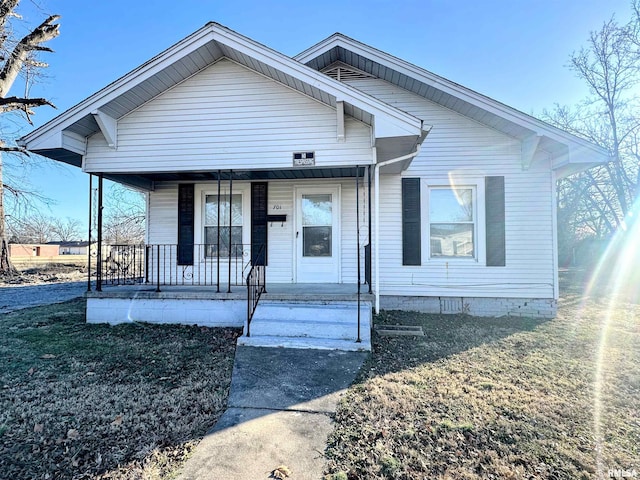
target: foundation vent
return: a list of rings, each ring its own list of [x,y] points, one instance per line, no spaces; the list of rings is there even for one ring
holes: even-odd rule
[[[444,314],[454,314],[463,312],[463,299],[456,297],[440,297],[440,312]]]

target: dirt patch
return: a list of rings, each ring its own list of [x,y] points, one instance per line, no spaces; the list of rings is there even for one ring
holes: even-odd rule
[[[134,324],[114,326],[86,324],[84,320],[85,301],[76,300],[67,303],[18,311],[4,315],[0,324],[0,356],[3,366],[0,372],[0,468],[3,478],[86,478],[111,479],[165,478],[189,455],[195,445],[224,411],[231,377],[236,338],[241,332],[236,329],[214,329],[189,326],[157,326]]]
[[[0,287],[4,286],[21,285],[34,285],[54,283],[87,281],[87,268],[72,264],[45,264],[45,265],[30,267],[20,270],[18,274],[0,276]]]

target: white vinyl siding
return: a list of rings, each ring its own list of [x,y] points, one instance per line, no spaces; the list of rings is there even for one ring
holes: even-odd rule
[[[154,191],[148,193],[147,230],[147,244],[177,244],[178,210],[178,184],[174,182],[157,183]]]
[[[433,127],[423,144],[421,151],[403,175],[423,178],[423,184],[465,184],[465,177],[505,176],[506,239],[506,267],[486,267],[484,262],[447,261],[441,258],[436,261],[423,261],[421,266],[402,266],[401,217],[401,177],[381,175],[380,230],[380,293],[390,295],[554,298],[553,195],[553,179],[548,160],[540,154],[527,171],[521,168],[521,145],[519,141],[409,92],[378,79],[353,80],[347,83],[404,111],[417,116]],[[430,239],[423,228],[422,243],[426,246]],[[479,214],[484,208],[484,202],[477,202]],[[480,233],[478,241],[485,241]],[[423,222],[428,221],[423,212]]]
[[[118,149],[109,148],[101,133],[89,138],[84,167],[87,172],[161,172],[202,171],[222,169],[253,169],[292,168],[292,153],[300,151],[315,151],[316,166],[364,165],[372,162],[370,127],[349,117],[345,118],[346,141],[338,143],[336,110],[228,60],[221,60],[118,120]]]
[[[268,182],[268,214],[287,215],[286,222],[268,222],[268,250],[267,283],[292,283],[294,278],[295,225],[294,188],[302,189],[306,186],[340,185],[340,247],[341,282],[354,284],[357,279],[355,178],[341,179],[274,181]],[[177,216],[178,184],[174,182],[158,182],[155,191],[149,193],[148,244],[175,244],[177,240]],[[368,242],[367,186],[361,179],[360,186],[360,248],[361,280],[364,281],[364,247]],[[197,233],[203,228],[202,220],[202,201],[197,201],[203,194],[217,191],[217,182],[195,184],[196,208],[195,217],[196,243],[201,243],[201,234]],[[234,182],[233,186],[234,192],[243,192],[243,235],[245,244],[249,242],[251,221],[249,203],[250,191],[249,184],[245,182]],[[222,188],[224,194],[229,184],[223,181]],[[226,279],[226,271],[221,278]]]

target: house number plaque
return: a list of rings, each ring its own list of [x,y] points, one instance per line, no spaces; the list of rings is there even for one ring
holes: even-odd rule
[[[293,154],[293,166],[304,167],[315,166],[315,156],[314,152],[298,152]]]

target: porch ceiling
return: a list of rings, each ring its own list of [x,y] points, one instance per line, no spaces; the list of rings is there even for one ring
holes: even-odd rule
[[[173,182],[177,181],[190,182],[200,182],[217,181],[218,177],[223,181],[228,181],[232,178],[235,181],[295,180],[306,179],[351,178],[358,176],[363,177],[366,173],[366,167],[315,168],[304,168],[281,170],[222,171],[200,172],[168,172],[148,173],[136,175],[119,175],[113,174],[105,175],[105,178],[121,183],[127,184],[134,187],[149,190],[153,190],[155,182]]]

